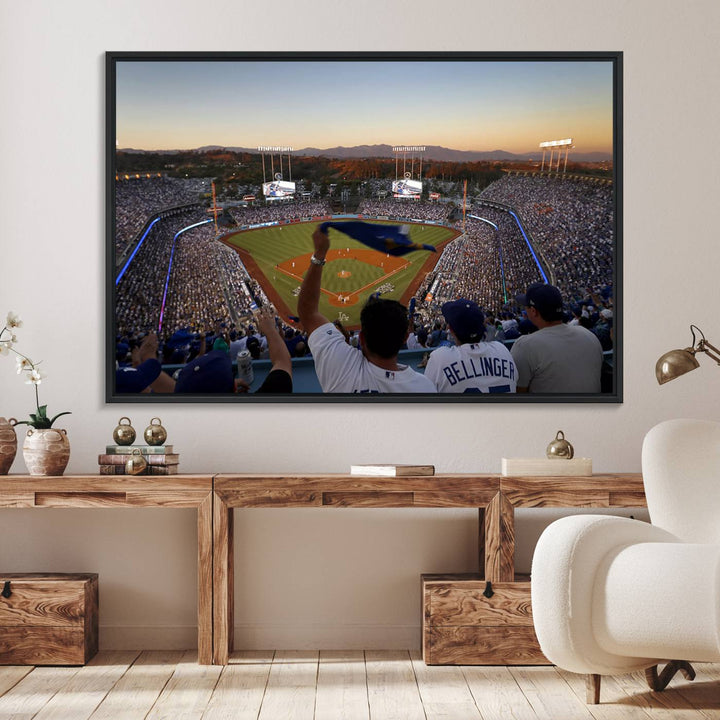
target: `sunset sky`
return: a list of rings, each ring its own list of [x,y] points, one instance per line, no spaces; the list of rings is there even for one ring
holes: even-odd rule
[[[149,150],[190,149],[206,145],[253,147],[260,145],[288,145],[297,150],[306,147],[324,148],[367,144],[438,145],[460,150],[525,152],[536,151],[541,141],[572,137],[578,152],[612,152],[612,63],[608,61],[410,61],[243,61],[133,61],[117,59],[117,147]]]

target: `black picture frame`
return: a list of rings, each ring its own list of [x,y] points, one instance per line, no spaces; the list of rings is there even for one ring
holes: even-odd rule
[[[623,399],[623,282],[622,263],[623,191],[623,55],[622,51],[584,52],[186,52],[110,52],[106,52],[106,267],[105,398],[108,403],[186,402],[217,403],[357,402],[464,403],[621,403]],[[410,66],[416,73],[413,84],[433,67],[450,68],[482,63],[483,68],[515,66],[572,67],[601,67],[610,76],[611,108],[604,106],[604,120],[612,124],[612,147],[604,171],[592,165],[597,180],[586,180],[610,186],[612,245],[611,255],[612,269],[612,347],[603,366],[603,387],[601,393],[583,394],[569,393],[443,394],[329,394],[295,391],[291,394],[192,394],[120,392],[116,385],[118,326],[116,311],[118,299],[117,283],[119,266],[117,197],[116,187],[127,167],[119,168],[118,158],[127,146],[118,138],[118,114],[124,112],[123,99],[118,97],[119,85],[118,73],[131,66],[158,69],[160,63],[212,68],[214,63],[260,64],[261,68],[286,64],[288,69],[299,63],[336,63],[342,68],[381,63],[385,73],[392,75],[402,62],[403,72]],[[581,173],[567,173],[567,149],[565,156],[566,167],[560,172],[561,150],[557,150],[556,179]],[[319,88],[316,97],[318,104],[332,108],[332,97]],[[130,250],[134,249],[152,217],[141,221],[139,233],[130,241]],[[527,147],[528,163],[539,163],[539,148]],[[428,108],[441,101],[430,92],[436,87],[428,85]],[[158,81],[156,95],[173,92]],[[204,145],[216,145],[221,149],[231,147],[208,138]],[[541,171],[527,171],[551,176],[554,172],[545,170],[544,154]],[[203,103],[201,85],[197,96],[187,102]],[[140,148],[146,156],[155,155],[152,148]],[[264,82],[263,73],[257,73],[258,87]],[[499,148],[477,147],[478,151],[494,151]],[[476,89],[471,85],[465,89],[471,95]],[[246,146],[239,136],[236,146]],[[540,135],[537,140],[556,140]],[[211,206],[218,209],[218,201],[212,200]],[[518,171],[526,166],[519,159]],[[394,136],[389,143],[400,140]],[[454,113],[448,108],[448,118]],[[430,137],[426,144],[434,144]]]

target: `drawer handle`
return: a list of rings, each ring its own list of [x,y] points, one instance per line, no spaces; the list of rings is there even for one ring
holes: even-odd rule
[[[483,594],[486,598],[490,598],[494,595],[494,591],[493,591],[491,582],[487,580],[485,589],[483,593]]]
[[[12,594],[10,586],[10,581],[8,580],[9,581],[5,581],[3,589],[1,593],[0,594],[5,598],[9,598]]]

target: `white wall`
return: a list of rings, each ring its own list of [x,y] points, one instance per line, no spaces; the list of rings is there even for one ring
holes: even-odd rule
[[[252,2],[168,0],[27,0],[20,4],[0,1],[0,317],[10,308],[24,317],[20,349],[43,362],[48,378],[40,390],[51,411],[73,410],[64,422],[73,444],[69,472],[91,472],[120,415],[128,414],[139,429],[159,413],[187,472],[345,472],[351,462],[431,462],[442,472],[499,471],[501,456],[539,456],[560,427],[582,455],[592,457],[596,471],[638,471],[641,437],[656,421],[677,416],[716,417],[720,379],[711,365],[665,387],[655,385],[654,361],[663,351],[689,343],[689,322],[697,323],[717,343],[718,266],[720,246],[715,213],[720,155],[717,142],[720,6],[713,0],[627,0],[480,1]],[[276,405],[230,406],[108,405],[104,404],[104,50],[263,50],[624,50],[624,182],[625,402],[621,405]],[[237,512],[237,567],[247,582],[237,588],[238,637],[255,646],[405,646],[418,640],[420,572],[472,570],[475,514],[461,511],[258,511]],[[189,645],[194,641],[195,521],[191,511],[0,511],[0,570],[90,570],[100,572],[104,645]],[[11,358],[0,358],[0,415],[21,417],[32,409],[32,392],[15,374]],[[519,566],[527,566],[539,520],[526,512],[519,519]],[[20,456],[12,472],[25,472]]]

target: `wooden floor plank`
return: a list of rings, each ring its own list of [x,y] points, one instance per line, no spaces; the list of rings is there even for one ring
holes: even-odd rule
[[[515,679],[506,666],[466,666],[461,668],[470,690],[484,720],[537,720],[537,716]]]
[[[246,650],[242,651],[234,651],[229,654],[229,664],[260,664],[264,665],[271,664],[274,658],[275,652],[271,650],[269,651]]]
[[[26,676],[34,668],[31,666],[0,666],[0,696],[4,695],[9,690]]]
[[[720,663],[694,663],[698,678],[691,682],[678,675],[661,694],[648,690],[643,673],[603,678],[600,705],[586,705],[584,677],[551,667],[425,666],[418,651],[271,652],[244,651],[231,654],[229,666],[198,666],[196,650],[185,652],[102,652],[85,667],[0,667],[0,720],[146,720],[385,720],[626,720],[720,720]]]
[[[696,663],[692,665],[696,672],[696,679],[691,682],[685,682],[683,677],[678,681],[683,683],[677,686],[678,691],[682,697],[698,710],[703,720],[720,720],[720,664]]]
[[[408,651],[391,651],[367,650],[365,654],[370,712],[372,720],[425,720],[425,715],[410,657]]]
[[[278,651],[275,655],[268,680],[259,720],[313,720],[314,713],[319,653],[315,651]]]
[[[248,651],[231,653],[230,664],[224,668],[205,712],[202,716],[203,720],[257,720],[262,704],[269,676],[274,652],[265,652]]]
[[[315,712],[315,720],[369,720],[369,711],[364,651],[320,651]]]
[[[698,720],[702,718],[699,712],[678,692],[677,687],[687,683],[684,678],[676,678],[663,692],[654,692],[648,686],[643,671],[613,677],[622,689],[637,701],[649,717],[655,720]],[[601,701],[603,697],[601,689]]]
[[[558,718],[571,718],[575,720],[579,720],[592,717],[587,705],[572,692],[567,684],[553,666],[530,667],[526,666],[516,666],[509,669],[537,716],[541,720],[558,720]]]
[[[148,720],[199,720],[208,705],[223,668],[216,665],[197,665],[197,651],[193,650],[185,652],[163,690],[147,716]]]
[[[693,666],[697,672],[701,673],[717,680],[720,680],[720,663],[695,663]]]
[[[116,684],[91,716],[91,720],[134,720],[145,717],[156,701],[174,672],[177,664],[182,660],[183,651],[145,651],[140,656]]]
[[[0,699],[0,718],[15,718],[19,720],[25,718],[29,719],[33,717],[48,703],[53,696],[69,683],[79,670],[79,667],[36,667],[11,689],[6,692]]]
[[[457,666],[427,666],[422,659],[422,654],[418,649],[410,652],[411,659],[417,682],[422,703],[427,720],[478,720],[482,718],[461,668]]]
[[[104,651],[99,653],[86,665],[78,670],[62,689],[53,696],[35,716],[36,720],[85,720],[89,718],[108,693],[126,672],[140,653],[136,651]]]
[[[643,703],[633,694],[629,695],[621,686],[613,676],[602,676],[600,695],[600,705],[587,704],[587,708],[596,720],[623,720],[627,718],[631,720],[648,720],[649,716],[643,708]],[[573,673],[557,668],[558,672],[581,702],[586,702],[586,675]]]

